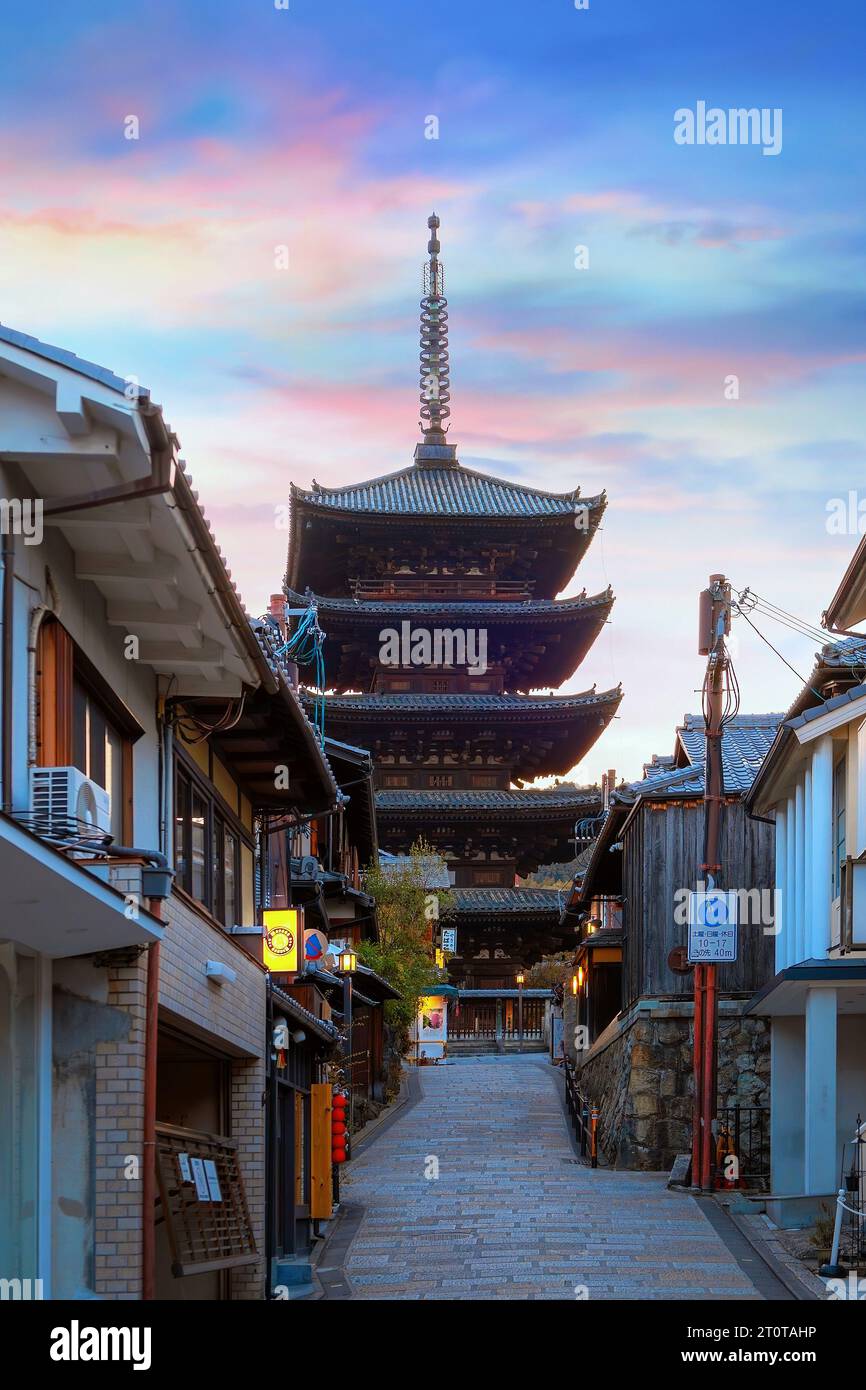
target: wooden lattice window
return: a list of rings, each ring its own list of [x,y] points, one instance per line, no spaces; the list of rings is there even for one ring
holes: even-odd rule
[[[157,1124],[156,1129],[157,1178],[159,1191],[157,1219],[165,1221],[174,1276],[181,1277],[254,1263],[258,1257],[235,1142],[230,1139],[166,1124]]]

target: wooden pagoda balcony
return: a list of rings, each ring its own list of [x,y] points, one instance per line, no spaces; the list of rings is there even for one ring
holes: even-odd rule
[[[354,597],[359,600],[379,600],[397,598],[408,600],[440,600],[463,601],[477,599],[521,602],[531,598],[534,581],[498,579],[490,575],[428,576],[398,574],[374,578],[350,580]]]

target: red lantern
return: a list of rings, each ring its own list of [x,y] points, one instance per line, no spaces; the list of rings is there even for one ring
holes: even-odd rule
[[[343,1136],[346,1132],[347,1126],[343,1120],[335,1118],[332,1125],[332,1134],[335,1136]]]
[[[338,1109],[344,1110],[347,1106],[347,1097],[340,1093],[336,1093],[333,1097],[333,1106],[335,1110]]]
[[[346,1161],[347,1154],[345,1148],[340,1148],[332,1150],[332,1159],[335,1164],[340,1164]]]

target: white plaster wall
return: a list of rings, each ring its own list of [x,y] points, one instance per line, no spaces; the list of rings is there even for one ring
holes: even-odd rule
[[[45,570],[48,566],[60,602],[57,617],[146,731],[134,746],[134,840],[140,848],[158,848],[158,747],[155,712],[157,681],[150,668],[123,658],[124,630],[105,623],[105,601],[94,584],[75,579],[73,551],[56,527],[45,527],[42,545],[25,545],[23,537],[16,537],[15,570],[13,748],[13,796],[16,811],[28,808],[28,648],[31,613],[41,603],[51,603]],[[0,461],[0,496],[20,495],[21,482],[16,470]]]

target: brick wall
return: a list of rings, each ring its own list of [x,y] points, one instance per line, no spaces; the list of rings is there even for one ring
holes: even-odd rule
[[[174,894],[165,904],[166,933],[161,949],[160,1012],[169,1014],[178,1026],[188,1025],[196,1038],[210,1038],[221,1050],[244,1054],[232,1062],[230,1109],[230,1134],[238,1143],[239,1159],[256,1242],[261,1257],[257,1264],[231,1271],[230,1296],[237,1299],[259,1299],[263,1297],[265,1226],[265,1110],[262,1103],[265,1086],[266,977],[263,970],[219,928],[197,912],[187,901]],[[218,985],[207,979],[204,972],[206,960],[220,961],[237,973],[237,979]]]
[[[94,1292],[102,1298],[123,1300],[141,1298],[143,1125],[144,1109],[145,1012],[147,959],[145,952],[135,965],[108,968],[108,1006],[123,1010],[130,1020],[127,1037],[95,1044],[95,1215]]]
[[[238,1299],[259,1299],[263,1296],[265,1225],[265,1137],[264,1122],[266,996],[264,971],[220,929],[175,895],[164,903],[165,934],[160,950],[160,1014],[199,1042],[235,1056],[231,1064],[230,1135],[236,1140],[256,1242],[262,1256],[256,1264],[230,1272],[230,1297]],[[144,1112],[145,1006],[148,955],[145,951],[134,964],[107,967],[108,1005],[128,1018],[128,1031],[120,1038],[95,1044],[95,1212],[94,1293],[103,1298],[123,1300],[141,1298],[143,1122]],[[204,973],[207,960],[220,960],[236,972],[237,980],[215,985]],[[124,882],[111,878],[120,891],[136,893],[135,881]]]
[[[125,1012],[129,1020],[128,1034],[120,1039],[97,1042],[95,1049],[95,1209],[94,1292],[104,1298],[127,1300],[141,1298],[142,1236],[142,1193],[145,1044],[145,1019],[147,960],[146,951],[133,964],[108,967],[108,1007]],[[141,903],[141,865],[130,863],[111,866],[110,883],[132,901]]]

